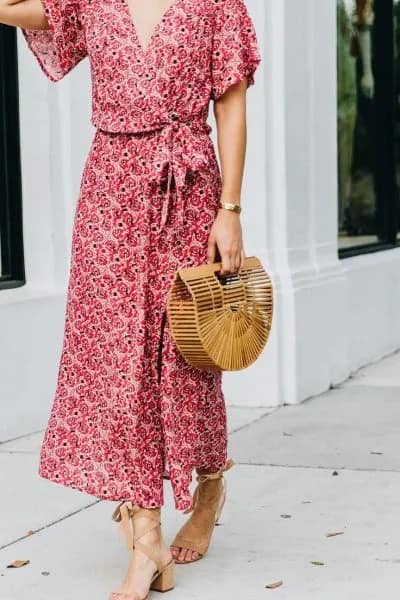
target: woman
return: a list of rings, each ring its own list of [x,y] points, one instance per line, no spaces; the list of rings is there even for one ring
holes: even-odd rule
[[[224,501],[223,472],[233,465],[227,458],[226,414],[220,374],[194,368],[181,357],[171,337],[165,310],[166,296],[177,268],[222,260],[221,274],[238,272],[244,257],[239,211],[246,142],[246,89],[252,83],[260,58],[254,27],[243,0],[18,0],[0,0],[0,22],[20,27],[29,46],[49,80],[58,81],[88,55],[92,81],[92,123],[96,129],[83,172],[74,223],[64,336],[55,398],[41,449],[39,475],[104,499],[120,501],[112,517],[124,525],[132,557],[125,579],[110,597],[144,600],[150,588],[165,591],[173,587],[173,560],[186,563],[203,557],[207,550],[214,525]],[[171,480],[176,509],[193,513],[169,548],[165,547],[160,530],[160,508],[163,503],[163,477]],[[220,170],[206,120],[211,98],[216,116]],[[189,488],[193,469],[197,468],[198,489],[192,499]],[[131,516],[135,521],[135,540],[130,536]]]

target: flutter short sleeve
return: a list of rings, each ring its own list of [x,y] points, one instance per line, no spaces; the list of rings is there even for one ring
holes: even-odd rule
[[[244,0],[219,0],[216,11],[213,39],[211,74],[212,74],[212,82],[211,97],[215,100],[219,99],[231,85],[239,82],[247,76],[248,86],[254,84],[254,73],[261,60],[255,28]]]
[[[61,79],[87,55],[85,35],[81,20],[79,8],[79,0],[41,0],[49,23],[49,29],[45,30],[21,29],[30,49],[34,54],[46,76],[52,81],[57,81]]]

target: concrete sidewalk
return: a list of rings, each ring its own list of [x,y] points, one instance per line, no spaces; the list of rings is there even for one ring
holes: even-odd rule
[[[206,559],[192,565],[176,567],[177,587],[167,596],[173,600],[261,600],[271,598],[283,600],[376,600],[381,597],[387,600],[398,600],[400,580],[400,529],[399,508],[400,486],[400,352],[359,372],[342,386],[300,405],[273,409],[229,409],[230,454],[239,464],[227,474],[229,497],[220,527],[216,528],[211,549]],[[115,503],[105,502],[44,480],[36,476],[38,451],[42,436],[40,432],[0,445],[0,483],[2,492],[0,518],[0,600],[107,600],[108,593],[122,576],[129,557],[110,517]],[[166,485],[165,535],[169,541],[185,518],[172,510],[170,486]],[[7,569],[6,565],[17,559],[28,559],[31,563],[18,569]],[[282,580],[283,586],[269,590],[265,585]],[[342,532],[329,538],[325,534]],[[26,537],[29,529],[36,532]]]

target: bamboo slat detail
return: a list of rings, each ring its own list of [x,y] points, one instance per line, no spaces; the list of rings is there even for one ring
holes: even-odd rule
[[[195,367],[213,371],[222,370],[232,371],[244,369],[256,361],[267,343],[272,325],[274,302],[273,286],[270,277],[257,257],[252,256],[245,259],[243,269],[238,273],[220,276],[221,263],[207,264],[194,267],[179,269],[176,273],[167,298],[167,314],[172,335],[179,350],[185,359]]]

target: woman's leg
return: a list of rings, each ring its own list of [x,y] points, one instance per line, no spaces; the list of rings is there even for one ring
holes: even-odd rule
[[[171,552],[165,544],[162,536],[161,525],[161,507],[151,509],[147,509],[136,507],[136,511],[133,516],[134,522],[134,528],[135,548],[131,547],[132,553],[126,574],[119,587],[114,590],[113,594],[127,594],[138,600],[147,598],[150,586],[155,573],[162,567],[170,564],[172,559]],[[125,523],[125,526],[131,524]]]
[[[193,562],[203,557],[208,550],[214,528],[220,516],[226,498],[226,486],[223,474],[234,465],[233,461],[229,459],[223,469],[216,471],[202,468],[196,469],[198,485],[195,492],[191,509],[192,514],[180,530],[171,545],[172,554],[176,562],[183,563]]]
[[[189,520],[187,527],[182,528],[175,540],[179,545],[172,545],[171,550],[175,558],[186,562],[198,559],[205,549],[215,523],[215,513],[223,493],[222,471],[227,466],[227,422],[225,400],[222,388],[222,373],[203,370],[190,365],[181,355],[173,339],[168,320],[164,327],[160,386],[165,442],[165,452],[175,499],[175,505],[178,510],[189,510],[191,501],[189,487],[194,467],[198,476],[209,473],[216,476],[200,487],[198,497],[200,502]],[[192,542],[193,549],[190,544],[184,545],[185,540]]]

